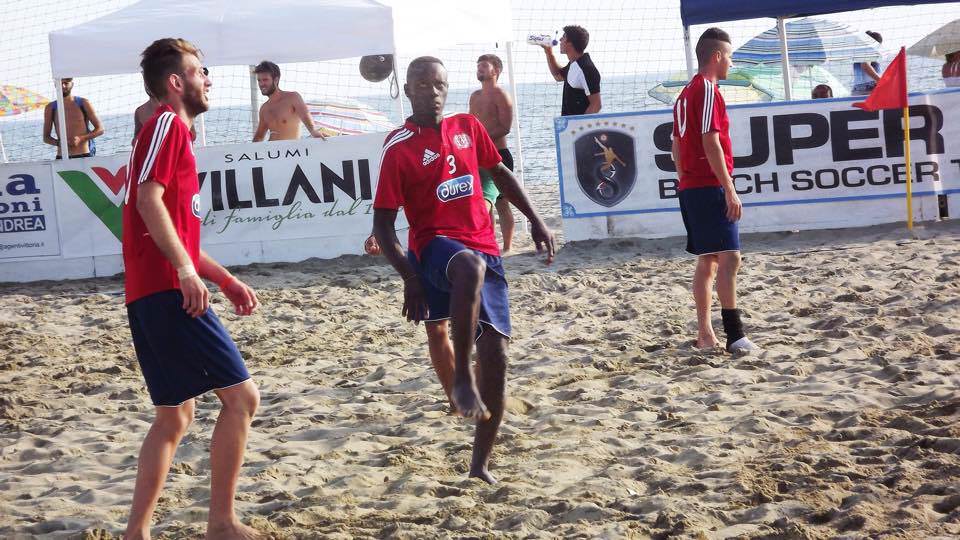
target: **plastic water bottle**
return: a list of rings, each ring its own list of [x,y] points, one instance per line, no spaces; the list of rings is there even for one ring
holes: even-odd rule
[[[529,34],[526,40],[528,44],[542,46],[548,46],[552,47],[558,45],[558,40],[554,34],[540,33],[542,34]]]

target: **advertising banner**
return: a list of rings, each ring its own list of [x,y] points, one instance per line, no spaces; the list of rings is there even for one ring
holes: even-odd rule
[[[45,164],[27,163],[0,166],[0,260],[13,258],[60,255],[60,246],[55,196],[49,165]]]
[[[372,204],[378,178],[380,153],[385,133],[343,137],[255,143],[195,148],[200,186],[201,244],[226,264],[299,260],[311,257],[334,257],[347,253],[359,253],[372,225]],[[129,153],[40,163],[0,165],[0,258],[12,262],[0,269],[0,281],[29,279],[32,267],[12,263],[33,256],[56,256],[76,262],[87,257],[87,265],[71,265],[70,277],[101,267],[111,274],[120,270],[122,214],[125,197]],[[402,212],[397,221],[398,231],[407,227]],[[56,272],[46,272],[44,277],[56,276]]]
[[[372,223],[372,201],[379,172],[379,157],[385,134],[371,134],[349,137],[334,137],[325,141],[313,139],[256,144],[212,147],[197,153],[203,216],[202,243],[207,244],[339,236],[351,231],[369,233]]]
[[[902,110],[868,112],[851,107],[854,98],[730,106],[728,110],[735,162],[733,180],[745,207],[741,231],[777,231],[858,226],[905,220],[905,175]],[[621,235],[656,237],[683,233],[677,198],[678,179],[671,155],[673,111],[659,111],[561,118],[555,120],[562,213],[569,240]],[[937,195],[960,194],[960,91],[911,95],[911,144],[915,220],[929,220],[938,217]]]

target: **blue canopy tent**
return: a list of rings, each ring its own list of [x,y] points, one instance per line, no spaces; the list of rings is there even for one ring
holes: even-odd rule
[[[692,77],[694,72],[693,53],[689,33],[689,26],[697,24],[707,24],[726,21],[768,17],[777,19],[781,44],[781,54],[784,74],[789,74],[789,67],[784,20],[788,18],[891,6],[947,3],[947,0],[846,0],[842,2],[835,0],[730,0],[726,2],[716,2],[716,0],[681,0],[681,17],[684,28],[684,35],[688,75]],[[787,100],[791,99],[790,82],[789,77],[785,76],[785,96]]]

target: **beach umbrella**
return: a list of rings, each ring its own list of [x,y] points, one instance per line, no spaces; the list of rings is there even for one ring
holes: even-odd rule
[[[773,100],[773,95],[767,90],[755,84],[750,80],[731,70],[727,80],[719,80],[719,89],[726,103],[736,103],[767,102]],[[668,80],[659,83],[648,91],[649,96],[670,106],[674,103],[682,89],[687,85],[688,81],[684,72],[677,72]]]
[[[825,84],[831,87],[834,97],[846,97],[851,93],[845,84],[830,71],[824,67],[816,65],[798,66],[791,65],[790,73],[791,77],[791,88],[794,95],[801,99],[809,99],[812,89],[821,84]],[[772,94],[774,100],[782,100],[786,98],[782,65],[756,65],[730,69],[732,71],[737,70],[740,76],[747,78],[754,84],[767,90]]]
[[[831,62],[861,63],[879,60],[880,54],[877,43],[864,33],[855,31],[846,25],[818,18],[805,18],[785,23],[788,59],[790,66],[816,65]],[[733,53],[733,63],[740,65],[778,64],[782,62],[780,37],[776,26],[751,39]]]
[[[927,57],[935,59],[942,59],[948,54],[955,52],[960,51],[960,19],[948,23],[925,37],[907,49],[908,54]]]
[[[742,103],[765,102],[785,99],[785,93],[781,66],[745,66],[731,68],[727,79],[719,81],[719,89],[726,103]],[[802,66],[791,70],[791,84],[795,90],[809,96],[813,88],[820,84],[828,84],[832,89],[835,97],[849,96],[849,91],[843,83],[829,71],[819,66]],[[671,106],[687,82],[685,73],[677,72],[671,76],[670,80],[662,82],[648,91],[648,96]]]
[[[8,85],[0,85],[0,117],[11,116],[27,112],[39,108],[44,107],[50,101],[39,94],[20,87]],[[0,133],[0,155],[4,162],[8,161],[2,139],[2,133]]]
[[[396,127],[385,114],[367,105],[355,100],[340,98],[335,99],[326,99],[306,102],[310,114],[316,127],[326,135],[353,135],[367,133],[388,132]]]

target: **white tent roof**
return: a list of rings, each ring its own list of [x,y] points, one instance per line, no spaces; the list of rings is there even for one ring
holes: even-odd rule
[[[458,44],[505,42],[511,38],[510,0],[456,1],[396,0],[143,0],[135,4],[95,20],[49,34],[52,73],[55,78],[134,73],[139,72],[139,54],[155,39],[166,37],[183,37],[202,49],[206,65],[251,65],[266,59],[279,63],[319,61],[386,53],[396,50],[405,55],[419,54]]]

